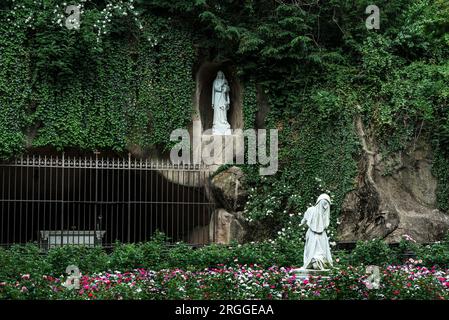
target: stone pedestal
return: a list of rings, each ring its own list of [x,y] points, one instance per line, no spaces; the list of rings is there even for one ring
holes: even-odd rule
[[[195,150],[201,157],[202,162],[207,165],[216,165],[220,166],[225,164],[244,163],[244,156],[245,152],[244,147],[244,136],[240,133],[235,133],[222,135],[218,135],[203,133],[201,137],[201,145],[199,150]]]
[[[232,130],[230,128],[224,127],[213,127],[212,130],[212,134],[215,135],[232,135]]]
[[[298,278],[305,279],[311,277],[316,277],[320,276],[323,278],[329,278],[329,276],[328,275],[330,270],[329,269],[319,270],[309,269],[301,268],[291,269],[290,273],[295,274],[296,274]]]

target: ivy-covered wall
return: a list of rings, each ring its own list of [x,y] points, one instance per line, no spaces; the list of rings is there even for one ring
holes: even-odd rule
[[[31,83],[30,52],[22,45],[26,40],[26,35],[22,32],[17,32],[11,23],[6,23],[7,20],[2,17],[0,25],[0,56],[0,110],[1,114],[0,119],[0,154],[4,156],[12,155],[20,150],[24,143],[24,130],[28,123],[28,114],[29,98],[31,91]]]
[[[85,150],[104,149],[119,151],[134,145],[144,148],[158,147],[163,148],[168,144],[172,129],[185,127],[191,119],[194,84],[192,70],[196,57],[191,28],[169,18],[148,14],[139,18],[138,22],[116,17],[109,22],[102,12],[91,7],[83,16],[80,30],[70,30],[60,25],[52,25],[51,1],[47,2],[47,11],[32,14],[29,24],[23,24],[32,8],[30,0],[25,8],[1,11],[0,36],[1,60],[0,88],[1,110],[0,157],[15,156],[26,147],[53,147],[59,150],[69,147]],[[89,20],[103,19],[112,25],[111,30],[100,36],[94,34]]]
[[[315,200],[322,191],[330,193],[334,203],[333,228],[338,226],[341,207],[346,194],[355,188],[362,151],[354,126],[354,118],[360,114],[372,140],[384,156],[412,148],[418,139],[425,139],[433,151],[433,173],[438,181],[437,194],[437,207],[444,212],[448,212],[449,190],[449,145],[448,141],[449,81],[449,7],[446,1],[404,1],[380,1],[382,28],[378,31],[365,29],[363,12],[370,1],[343,2],[338,1],[317,5],[319,12],[295,10],[293,6],[280,6],[276,12],[277,23],[271,23],[272,30],[280,27],[283,32],[273,33],[253,31],[253,50],[259,52],[258,61],[265,63],[269,60],[271,73],[259,76],[270,101],[269,127],[280,129],[280,172],[274,177],[259,178],[254,170],[254,180],[245,214],[249,221],[258,226],[253,234],[258,238],[257,230],[264,236],[291,239],[302,239],[305,231],[297,227],[302,214]],[[310,34],[308,28],[302,29],[301,23],[308,24],[313,31],[308,39],[299,39],[292,35]],[[240,48],[245,51],[248,41],[240,41]],[[335,231],[331,229],[330,238],[335,241]],[[267,225],[269,230],[261,231],[260,225]],[[275,58],[267,58],[269,49]],[[284,43],[278,38],[289,38]],[[301,47],[293,45],[302,41]],[[320,31],[314,23],[320,24]]]

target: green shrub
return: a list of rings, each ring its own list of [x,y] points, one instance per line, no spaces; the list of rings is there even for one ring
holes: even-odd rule
[[[334,266],[340,265],[341,266],[345,266],[350,265],[351,261],[351,252],[350,252],[346,250],[335,250],[331,252],[334,264]]]
[[[143,266],[149,269],[156,270],[161,269],[167,267],[167,262],[166,257],[167,253],[166,236],[162,233],[156,232],[150,241],[141,244],[140,249],[141,247],[143,258]]]
[[[167,256],[167,263],[169,267],[176,268],[183,266],[183,267],[191,265],[195,265],[198,264],[198,261],[194,261],[193,248],[187,244],[182,242],[179,242],[169,249]]]
[[[291,241],[289,240],[278,239],[276,243],[276,253],[273,257],[273,260],[276,261],[275,265],[286,266],[302,266],[303,262],[304,252],[304,242],[296,240]]]
[[[201,270],[219,265],[232,265],[236,264],[247,265],[256,264],[265,268],[273,266],[298,267],[302,265],[303,259],[303,243],[299,241],[288,240],[239,244],[233,243],[229,245],[213,244],[198,248],[194,248],[181,242],[169,247],[165,235],[161,233],[156,233],[152,240],[145,243],[135,244],[126,244],[116,243],[111,253],[107,254],[103,248],[99,247],[67,246],[50,249],[47,254],[42,253],[36,245],[15,245],[8,249],[0,249],[0,279],[14,279],[24,274],[37,275],[45,274],[55,276],[65,275],[67,266],[72,265],[77,266],[82,274],[88,274],[114,270],[129,271],[138,268],[143,268],[156,271],[169,268],[182,268],[186,270]],[[415,253],[417,261],[421,259],[423,265],[445,267],[449,266],[449,240],[423,247],[410,241],[401,241],[397,249],[391,249],[384,241],[376,239],[369,241],[359,241],[352,252],[332,251],[333,258],[335,265],[343,266],[352,265],[384,265],[404,262],[404,254]]]
[[[239,246],[236,246],[234,250],[235,254],[236,260],[239,264],[258,264],[262,266],[269,266],[278,264],[282,263],[285,259],[281,253],[276,251],[276,246],[268,242],[245,243]]]
[[[66,268],[70,265],[77,266],[82,274],[100,272],[108,269],[108,256],[102,247],[97,247],[75,246],[67,245],[62,247],[58,247],[50,249],[47,255],[47,260],[51,267],[52,274],[58,275],[66,273]]]
[[[232,248],[224,245],[216,244],[213,244],[194,250],[192,254],[192,259],[198,267],[203,268],[213,267],[221,264],[227,265],[228,264],[233,263],[236,253],[232,249]]]
[[[443,241],[424,246],[417,246],[416,253],[417,251],[416,260],[422,260],[422,264],[429,266],[438,266],[444,268],[449,268],[449,231],[445,237]]]
[[[117,242],[110,256],[110,270],[129,270],[137,268],[142,268],[145,263],[144,258],[144,254],[141,245],[135,244],[122,244]]]
[[[412,240],[401,239],[397,248],[395,251],[396,255],[398,259],[398,262],[406,262],[408,259],[413,258],[417,258],[419,253],[421,249],[421,246],[415,242],[411,241]]]
[[[352,252],[349,259],[350,263],[354,265],[362,264],[367,265],[383,265],[393,263],[396,259],[394,252],[383,240],[379,239],[374,239],[369,241],[358,241],[355,248]]]
[[[421,248],[417,256],[417,260],[422,260],[422,263],[427,266],[432,266],[449,267],[449,245],[446,243],[436,243],[438,244],[427,245]]]
[[[46,260],[46,257],[41,252],[37,246],[33,244],[28,244],[26,245],[14,245],[7,250],[3,249],[0,249],[0,280],[12,277],[16,277],[22,274],[30,274],[31,276],[45,274],[50,272],[51,267]]]

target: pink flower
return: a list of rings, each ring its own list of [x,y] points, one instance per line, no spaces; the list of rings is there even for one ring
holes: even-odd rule
[[[21,292],[24,293],[28,292],[28,291],[27,287],[23,286],[22,285]]]
[[[29,280],[30,278],[30,274],[24,274],[24,276],[23,274],[21,278],[24,280]]]

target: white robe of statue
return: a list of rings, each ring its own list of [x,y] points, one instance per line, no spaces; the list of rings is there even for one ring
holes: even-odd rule
[[[318,199],[315,206],[309,207],[305,213],[301,224],[306,224],[309,228],[306,234],[306,240],[304,250],[304,262],[303,269],[312,269],[321,270],[325,269],[329,266],[332,266],[332,258],[329,245],[329,241],[326,232],[330,222],[330,197],[326,194],[321,194]]]
[[[230,107],[230,100],[229,96],[230,88],[226,79],[222,71],[218,71],[216,78],[213,83],[212,94],[212,107],[214,111],[212,133],[221,135],[231,134],[230,125],[227,121],[227,112]]]

